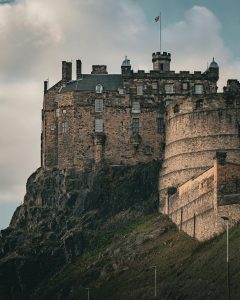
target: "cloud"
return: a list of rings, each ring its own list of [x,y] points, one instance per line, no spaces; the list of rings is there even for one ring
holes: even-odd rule
[[[0,5],[0,42],[2,46],[0,60],[0,149],[0,202],[22,199],[25,189],[26,178],[40,165],[40,146],[41,110],[43,94],[43,80],[50,76],[50,84],[54,84],[61,77],[61,60],[69,60],[82,59],[84,72],[89,74],[91,64],[107,64],[110,73],[119,73],[122,60],[126,54],[130,57],[133,69],[151,69],[151,54],[158,48],[158,27],[153,19],[150,25],[146,19],[143,11],[136,1],[130,0],[115,1],[111,0],[87,0],[83,1],[75,0],[62,1],[56,0],[20,0],[11,5]],[[221,25],[215,15],[205,7],[196,6],[187,11],[182,21],[172,24],[163,30],[163,42],[164,50],[172,53],[172,69],[181,70],[200,70],[205,71],[207,62],[214,56],[219,64],[221,74],[225,73],[229,77],[235,77],[240,68],[240,61],[234,59],[230,50],[226,48],[221,37]],[[224,85],[222,80],[219,85]]]
[[[205,7],[195,6],[186,12],[183,20],[171,25],[164,30],[163,35],[164,43],[169,52],[174,53],[172,65],[174,69],[178,70],[205,71],[208,65],[214,56],[220,67],[220,79],[218,85],[221,89],[226,84],[226,80],[230,77],[237,77],[239,73],[240,69],[239,67],[240,61],[232,56],[231,51],[224,44],[224,42],[221,36],[221,24],[215,15],[208,9]]]

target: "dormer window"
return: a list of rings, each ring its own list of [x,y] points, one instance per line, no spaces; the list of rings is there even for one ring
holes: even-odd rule
[[[95,99],[95,112],[103,112],[103,99]]]
[[[96,93],[102,93],[103,91],[103,86],[99,84],[96,86]]]

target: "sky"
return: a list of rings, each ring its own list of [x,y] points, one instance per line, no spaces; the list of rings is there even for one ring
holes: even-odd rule
[[[240,0],[204,0],[200,1],[188,0],[123,0],[119,1],[111,0],[18,0],[14,1],[0,0],[0,153],[0,230],[8,225],[15,208],[23,202],[27,178],[40,166],[40,150],[41,112],[43,97],[43,81],[49,78],[50,86],[55,84],[61,77],[61,61],[81,59],[83,63],[83,73],[90,73],[92,64],[107,64],[109,73],[120,73],[120,65],[126,54],[129,57],[134,70],[143,69],[148,70],[152,69],[151,56],[153,52],[159,51],[159,24],[153,20],[161,10],[162,38],[162,50],[172,53],[171,70],[205,71],[214,56],[220,67],[219,92],[226,83],[227,79],[232,78],[240,79],[240,41],[239,37],[240,19]]]

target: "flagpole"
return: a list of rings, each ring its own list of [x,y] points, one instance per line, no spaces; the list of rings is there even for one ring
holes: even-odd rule
[[[160,12],[160,54],[161,52],[161,10]]]

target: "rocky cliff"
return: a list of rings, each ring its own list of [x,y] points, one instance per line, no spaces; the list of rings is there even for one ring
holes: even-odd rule
[[[88,171],[82,172],[76,169],[66,170],[44,170],[40,168],[27,180],[26,193],[23,205],[17,208],[7,229],[1,231],[0,250],[0,293],[1,299],[48,299],[37,293],[42,283],[61,271],[65,266],[70,264],[87,253],[105,246],[120,227],[124,230],[145,216],[158,210],[158,176],[160,164],[157,160],[147,164],[140,164],[136,166],[120,166],[116,167],[104,166],[94,171]],[[63,299],[60,293],[56,299]]]

